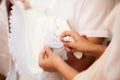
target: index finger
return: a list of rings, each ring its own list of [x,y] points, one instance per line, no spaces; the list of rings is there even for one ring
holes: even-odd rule
[[[39,55],[39,59],[44,59],[45,55],[45,48],[43,48],[40,53]]]
[[[72,31],[65,31],[60,35],[60,39],[61,41],[64,37],[69,36],[70,36],[71,32]]]
[[[74,32],[70,31],[67,31],[63,32],[60,36],[60,40],[63,41],[63,38],[68,36],[73,38],[75,41],[78,37],[78,34]]]

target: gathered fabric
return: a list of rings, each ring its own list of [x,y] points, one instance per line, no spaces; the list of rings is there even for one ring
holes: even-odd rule
[[[19,73],[25,76],[28,76],[36,80],[48,80],[50,76],[50,75],[55,77],[54,79],[57,80],[61,80],[60,76],[58,74],[58,73],[53,73],[45,72],[40,68],[38,63],[39,59],[39,54],[42,48],[46,45],[50,46],[54,51],[54,53],[56,53],[66,60],[67,58],[67,53],[64,49],[64,45],[63,44],[60,40],[59,38],[61,33],[64,31],[72,31],[67,23],[67,19],[66,19],[62,17],[50,16],[44,13],[44,9],[41,8],[41,10],[32,9],[32,7],[31,5],[31,9],[25,10],[21,2],[17,1],[16,2],[12,8],[12,12],[11,10],[12,15],[10,18],[11,33],[10,34],[9,45],[11,53],[12,56],[15,63],[16,69]],[[56,74],[59,76],[57,78],[56,75]]]
[[[107,29],[101,25],[106,17],[110,12],[116,3],[117,0],[113,1],[114,0],[99,0],[101,1],[95,0],[91,0],[93,1],[87,0],[38,0],[27,0],[31,6],[29,10],[25,10],[23,5],[20,1],[12,0],[11,0],[14,5],[12,8],[12,15],[10,18],[11,28],[11,32],[9,42],[9,46],[15,65],[16,71],[18,71],[20,75],[22,75],[29,78],[37,80],[37,79],[44,80],[49,80],[47,79],[53,80],[53,79],[57,80],[61,80],[63,78],[57,73],[52,73],[44,72],[38,65],[38,57],[41,50],[45,44],[49,45],[50,47],[54,49],[55,53],[58,53],[63,59],[67,59],[66,52],[64,49],[63,43],[59,40],[59,36],[63,31],[67,30],[71,30],[87,36],[88,37],[109,37],[109,33]],[[69,22],[69,25],[66,23]],[[91,7],[86,7],[89,6]],[[92,13],[95,12],[94,14]]]

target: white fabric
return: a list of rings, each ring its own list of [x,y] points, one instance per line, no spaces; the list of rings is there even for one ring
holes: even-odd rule
[[[3,0],[0,6],[0,73],[5,75],[6,77],[7,75],[8,70],[9,72],[10,62],[10,58],[8,46],[8,19],[6,7],[5,0]]]
[[[20,54],[25,52],[20,51],[22,50],[27,52],[26,53],[32,53],[31,51],[35,48],[33,45],[40,47],[40,46],[37,42],[40,40],[36,41],[36,44],[34,44],[33,40],[35,41],[37,36],[37,38],[43,37],[41,36],[44,34],[36,34],[39,32],[39,27],[38,27],[35,26],[37,26],[41,25],[46,26],[42,24],[38,21],[41,21],[41,17],[39,20],[40,13],[44,18],[46,16],[40,12],[45,10],[45,14],[49,15],[50,16],[54,16],[54,18],[53,20],[60,17],[64,17],[63,21],[67,19],[68,19],[68,21],[71,26],[72,30],[86,35],[89,37],[109,37],[108,32],[105,28],[100,25],[105,18],[108,14],[115,4],[115,2],[118,0],[91,0],[52,0],[28,0],[31,6],[32,6],[30,10],[25,11],[22,9],[24,8],[17,9],[15,8],[19,8],[18,6],[14,7],[15,11],[11,12],[15,15],[13,17],[12,15],[11,22],[16,25],[13,26],[20,26],[18,27],[12,27],[11,41],[9,41],[15,43],[13,44],[9,44],[12,46],[11,51],[17,54],[13,54],[15,59],[17,70],[22,70],[18,72],[26,72],[23,74],[33,75],[28,73],[30,73],[39,72],[38,68],[34,68],[34,70],[30,69],[32,68],[26,68],[32,64],[36,64],[37,67],[37,61],[36,57],[38,57],[38,51],[39,50],[40,52],[40,49],[36,48],[37,50],[34,50],[34,58],[33,62],[31,62],[31,57],[29,59],[27,54]],[[20,19],[21,22],[19,24],[16,19]],[[40,29],[41,30],[40,33],[45,32],[47,31],[42,31],[45,29]],[[28,50],[28,51],[26,51],[29,46],[30,47],[32,48]],[[30,29],[28,29],[26,26],[30,26]],[[103,32],[103,34],[99,34],[99,32]],[[54,38],[56,35],[49,34],[52,35]],[[29,43],[30,43],[31,41],[31,45],[26,45]],[[13,48],[17,46],[19,46],[19,48]],[[19,14],[18,16],[14,14],[14,13]],[[18,63],[21,65],[23,65],[24,66],[19,66]],[[19,12],[19,10],[23,10],[23,11]],[[34,29],[31,28],[35,27],[37,27],[36,28]],[[86,33],[86,31],[89,31],[89,33]],[[39,43],[42,44],[42,43],[44,40]],[[27,19],[26,19],[23,17],[27,17]],[[34,34],[31,34],[32,31]],[[12,36],[14,33],[14,37]],[[21,6],[23,5],[21,4],[20,4]],[[36,24],[40,23],[39,24],[39,25]],[[43,27],[42,27],[40,28],[45,28]],[[97,31],[96,32],[96,33],[93,32]],[[92,33],[91,34],[91,35],[88,34]],[[34,75],[37,76],[37,74]],[[31,10],[36,10],[34,11]],[[36,11],[41,11],[39,12]],[[94,14],[92,13],[95,12]],[[98,33],[97,35],[95,34]],[[15,56],[20,56],[18,57]],[[28,61],[30,62],[29,64]],[[33,68],[32,65],[31,67]],[[26,25],[24,26],[22,25]],[[35,31],[36,33],[34,33]],[[63,49],[62,47],[61,49]],[[21,13],[22,12],[24,13]],[[23,14],[25,15],[22,15]],[[44,23],[44,20],[43,21]],[[27,33],[29,34],[26,34]],[[23,46],[24,45],[26,46]],[[17,52],[14,52],[15,51]],[[26,65],[28,66],[25,66]],[[41,70],[40,71],[41,73]],[[30,52],[29,51],[30,50]]]
[[[119,33],[120,27],[120,4],[118,5],[117,5],[109,17],[111,19],[110,23],[111,22],[108,26],[108,27],[112,27],[113,39],[109,48],[109,52],[111,52],[107,54],[110,55],[108,57],[110,58],[107,59],[107,63],[105,64],[104,73],[106,77],[107,80],[120,80],[120,75],[119,77],[120,71],[120,57],[119,59],[120,53],[120,48],[119,50],[120,44],[120,31]],[[109,21],[107,22],[106,20],[106,23],[109,23]],[[113,25],[110,24],[113,23]]]
[[[106,50],[100,58],[87,70],[77,75],[74,79],[75,80],[120,80],[120,75],[119,77],[120,71],[120,57],[119,59],[120,53],[120,30],[119,32],[120,28],[120,4],[116,6],[111,13],[107,18],[105,21],[103,26],[106,26],[107,29],[108,27],[112,35],[113,36],[110,44]]]
[[[80,33],[81,34],[87,35],[89,37],[109,37],[109,33],[107,29],[101,25],[106,17],[108,15],[115,5],[116,4],[120,1],[116,0],[98,0],[100,1],[96,0],[75,0],[78,2],[75,4],[76,6],[74,10],[75,13],[73,19],[74,17],[75,31],[76,31]]]
[[[10,42],[10,49],[15,62],[17,71],[21,74],[25,76],[31,77],[32,78],[36,80],[44,80],[45,77],[45,80],[48,80],[48,77],[46,76],[52,75],[52,74],[52,73],[43,72],[43,70],[39,67],[38,63],[39,59],[38,61],[39,54],[45,43],[46,44],[50,46],[50,47],[54,49],[55,53],[56,53],[62,57],[64,58],[62,59],[67,59],[67,55],[65,51],[64,52],[64,47],[62,42],[59,39],[60,34],[65,30],[70,31],[70,29],[67,23],[67,20],[61,17],[49,16],[44,13],[44,9],[40,10],[37,10],[31,7],[32,8],[28,10],[24,10],[23,6],[21,2],[17,1],[12,8],[12,15],[10,18],[11,27]],[[59,78],[59,74],[58,76],[58,80],[62,80]],[[55,77],[57,78],[56,75]],[[54,74],[53,72],[53,76]],[[57,80],[56,78],[55,80]]]
[[[16,73],[18,72],[15,71],[14,64],[12,61],[8,46],[8,32],[9,34],[8,25],[8,18],[6,6],[5,0],[3,0],[0,6],[0,73],[4,75],[5,77],[6,75],[6,80],[16,80]]]
[[[110,12],[113,8],[120,0],[98,0],[100,1],[96,0],[41,0],[37,1],[33,0],[26,0],[32,5],[34,9],[41,10],[41,8],[46,10],[45,12],[49,15],[61,17],[60,16],[67,18],[70,25],[72,29],[73,30],[80,33],[80,34],[84,34],[88,36],[89,37],[108,37],[110,36],[108,30],[101,25],[106,17]]]

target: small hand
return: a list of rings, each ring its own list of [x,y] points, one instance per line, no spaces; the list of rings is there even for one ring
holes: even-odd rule
[[[75,32],[70,31],[66,31],[62,33],[60,37],[61,40],[64,44],[66,51],[71,52],[81,51],[82,52],[86,52],[88,47],[91,43],[91,42],[87,40],[85,36],[81,36],[81,35]],[[71,42],[67,41],[63,41],[65,40],[63,38],[67,36],[72,37],[72,39],[75,40]]]
[[[59,60],[62,60],[59,56],[52,52],[52,50],[47,46],[45,46],[43,50],[41,52],[39,58],[39,66],[45,70],[46,71],[51,71],[49,72],[54,71],[56,71],[57,67],[57,65],[59,62]]]

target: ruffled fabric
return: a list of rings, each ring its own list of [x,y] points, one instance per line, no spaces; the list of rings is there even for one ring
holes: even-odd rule
[[[46,44],[55,50],[54,51],[54,52],[61,56],[63,59],[67,59],[67,54],[65,50],[64,49],[63,43],[59,40],[59,37],[62,32],[66,30],[69,31],[71,30],[68,25],[67,23],[67,19],[65,19],[62,17],[49,16],[44,13],[44,9],[38,10],[32,8],[27,10],[24,10],[23,4],[21,2],[17,1],[14,4],[13,8],[12,6],[12,15],[10,18],[11,27],[11,31],[9,43],[11,54],[15,63],[16,69],[19,73],[25,76],[31,77],[32,79],[39,80],[62,80],[62,78],[59,74],[55,73],[44,72],[39,66],[38,64],[38,60],[39,54],[44,45]]]

